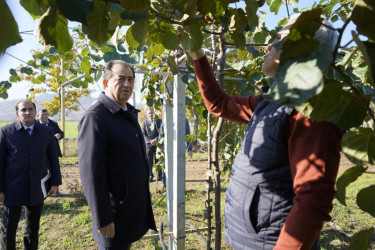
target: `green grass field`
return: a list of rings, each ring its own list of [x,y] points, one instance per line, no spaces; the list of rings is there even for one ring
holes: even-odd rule
[[[77,138],[78,134],[78,121],[66,121],[65,124],[65,129],[64,134],[65,132],[65,138]],[[0,121],[0,127],[1,127],[14,121]],[[60,121],[55,121],[59,123],[60,128],[62,128],[61,123]]]

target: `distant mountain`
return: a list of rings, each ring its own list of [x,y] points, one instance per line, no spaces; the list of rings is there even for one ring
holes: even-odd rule
[[[16,119],[15,108],[16,103],[22,99],[14,99],[10,100],[0,101],[0,121],[11,121]],[[77,111],[66,111],[66,119],[73,120],[79,120],[85,111],[96,99],[97,98],[86,97],[82,97],[78,99],[78,100],[81,105],[80,104],[80,109]],[[39,95],[36,97],[37,109],[38,110],[43,108],[44,107],[40,104],[47,101],[51,101],[53,98],[53,94],[42,94],[44,95]],[[55,116],[50,119],[56,120],[60,120],[60,114],[59,114]]]

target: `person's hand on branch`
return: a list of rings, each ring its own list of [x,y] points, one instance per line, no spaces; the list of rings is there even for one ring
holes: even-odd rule
[[[203,50],[204,49],[200,49],[195,51],[190,51],[186,50],[186,54],[187,53],[191,56],[193,60],[198,60],[204,56],[205,54]],[[182,35],[184,31],[183,27],[181,26],[179,26],[177,27],[178,31],[178,35],[181,42],[183,41],[183,35]]]

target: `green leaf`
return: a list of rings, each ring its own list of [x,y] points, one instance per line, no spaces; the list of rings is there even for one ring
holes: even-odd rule
[[[355,127],[357,128],[352,128],[344,134],[341,142],[342,150],[346,157],[353,163],[357,165],[361,165],[374,164],[375,162],[375,135],[373,130],[369,128]]]
[[[32,16],[34,20],[38,18],[44,14],[47,10],[49,5],[48,0],[20,0],[20,3],[25,10]]]
[[[144,19],[142,20],[136,21],[131,27],[131,32],[134,39],[138,42],[140,46],[143,46],[149,35],[149,32],[148,21]]]
[[[248,54],[248,51],[246,50],[239,49],[237,53],[238,53],[238,56],[239,60],[243,60]]]
[[[96,10],[94,11],[89,13],[86,18],[87,24],[87,28],[85,32],[90,39],[99,44],[99,45],[104,43],[109,40],[112,35],[114,31],[115,30],[110,30],[108,29],[109,25],[109,22],[110,18],[108,12],[105,10]]]
[[[121,56],[121,60],[122,60],[130,64],[136,64],[137,62],[137,60],[136,60],[129,55],[127,54],[125,54]]]
[[[168,30],[165,32],[163,32],[162,37],[162,43],[164,47],[165,48],[169,50],[174,50],[178,48],[180,42],[179,38],[177,34],[174,30]]]
[[[350,244],[348,250],[365,250],[369,249],[369,244],[372,237],[373,236],[374,228],[368,228],[370,229],[365,229],[358,232],[353,235],[350,240]]]
[[[28,67],[22,67],[20,70],[21,73],[24,73],[28,75],[31,75],[33,72],[32,68]]]
[[[90,1],[82,0],[56,0],[56,4],[58,8],[59,12],[63,14],[65,18],[69,19],[71,21],[76,21],[86,25],[87,24],[86,20],[87,14],[93,11],[94,9],[94,3]]]
[[[258,4],[256,0],[245,0],[246,6],[246,14],[248,23],[250,27],[256,27],[258,24],[258,17],[257,12],[256,14],[258,8]]]
[[[17,76],[17,73],[15,69],[11,68],[9,71],[9,72],[11,75],[12,76]]]
[[[275,0],[272,3],[271,7],[270,5],[270,11],[275,14],[277,15],[279,10],[282,3],[282,0]],[[267,0],[267,2],[268,4],[268,0]]]
[[[359,191],[357,195],[357,205],[364,211],[375,217],[375,201],[374,203],[375,197],[375,185],[372,185]]]
[[[119,60],[121,59],[121,55],[119,53],[115,52],[107,52],[109,53],[105,53],[103,56],[104,61],[107,62],[113,60]]]
[[[127,31],[126,34],[126,41],[130,48],[133,49],[137,49],[138,45],[139,47],[139,42],[136,41],[133,36],[132,32],[133,26],[130,26]]]
[[[202,33],[199,26],[195,24],[191,24],[186,26],[185,27],[185,28],[182,35],[182,45],[185,50],[190,51],[194,51],[199,50],[202,46],[203,42],[203,38]]]
[[[229,27],[229,31],[232,32],[240,33],[244,32],[244,31],[247,26],[247,21],[245,11],[244,13],[243,9],[236,9],[238,10],[233,10],[233,12],[231,16]]]
[[[270,101],[277,101],[283,104],[290,105],[299,105],[321,92],[323,88],[323,71],[331,62],[332,58],[332,54],[329,47],[320,43],[312,53],[308,55],[304,55],[294,58],[288,60],[280,66],[271,82],[271,87],[267,95],[263,96]]]
[[[151,55],[157,56],[161,55],[164,51],[165,49],[163,45],[161,44],[153,44],[148,50],[153,54]]]
[[[245,35],[243,33],[239,33],[235,32],[236,33],[230,33],[231,37],[236,45],[237,48],[241,49],[245,49],[246,41]]]
[[[370,42],[366,41],[363,42],[359,40],[358,36],[356,35],[354,31],[352,31],[352,33],[353,37],[364,57],[365,61],[368,65],[368,74],[370,83],[372,83],[374,87],[375,85],[375,43]]]
[[[51,45],[57,48],[59,51],[64,52],[68,51],[72,48],[73,42],[68,30],[68,21],[53,8],[51,6],[46,13],[41,17],[40,22],[37,28],[37,32],[40,43],[47,45]]]
[[[122,6],[123,6],[125,10],[131,13],[137,13],[142,12],[148,8],[150,7],[150,0],[139,0],[135,1],[129,0],[120,0],[121,7]]]
[[[268,37],[268,32],[265,30],[264,29],[260,30],[261,31],[255,33],[253,37],[253,41],[256,43],[265,43],[266,41],[267,35]]]
[[[1,39],[0,40],[0,55],[4,53],[8,47],[9,47],[18,43],[22,41],[22,39],[19,33],[18,25],[17,24],[5,0],[0,0],[0,21],[1,25],[0,34]]]
[[[173,75],[175,75],[179,73],[179,71],[174,59],[172,56],[168,56],[167,62],[170,69]]]
[[[341,204],[346,205],[345,198],[346,200],[346,187],[351,183],[352,183],[360,176],[364,173],[366,169],[362,166],[356,166],[346,170],[338,179],[336,183],[336,194],[337,198]]]
[[[43,59],[41,62],[41,65],[45,67],[49,67],[50,65],[48,60]]]
[[[198,0],[197,3],[199,12],[203,15],[213,14],[211,15],[215,17],[220,17],[225,11],[228,7],[228,0],[214,0],[216,1],[208,0]]]
[[[364,35],[373,40],[375,40],[375,6],[373,0],[358,0],[352,12],[352,20],[356,25],[357,32],[363,35]]]
[[[110,18],[108,26],[108,30],[109,30],[114,32],[118,26],[121,18],[120,16],[121,14],[121,10],[114,10],[110,12]]]
[[[281,63],[292,57],[295,57],[304,54],[308,54],[312,52],[320,42],[314,39],[313,38],[315,33],[319,28],[322,21],[321,16],[321,9],[314,9],[310,11],[303,12],[300,16],[292,26],[289,34],[286,41],[282,45],[282,49],[283,51],[281,55],[280,62]]]
[[[85,57],[81,62],[81,68],[82,70],[87,76],[90,75],[91,64],[87,57]]]
[[[99,62],[101,59],[99,56],[95,55],[90,53],[89,55],[95,62]]]
[[[358,96],[343,89],[341,83],[335,81],[331,81],[325,84],[322,92],[316,96],[308,100],[305,104],[296,107],[296,110],[304,115],[314,121],[328,121],[333,123],[339,127],[344,131],[352,127],[360,126],[362,124],[367,112],[367,108],[371,100],[371,96]]]

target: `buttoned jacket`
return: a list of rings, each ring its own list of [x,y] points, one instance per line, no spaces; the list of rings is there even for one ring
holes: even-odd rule
[[[156,228],[152,211],[148,180],[149,176],[149,167],[145,152],[145,145],[141,129],[137,120],[138,111],[132,105],[127,104],[128,111],[124,111],[119,105],[102,93],[99,97],[97,102],[90,107],[81,120],[78,127],[79,163],[80,176],[85,195],[92,215],[92,226],[93,238],[102,247],[120,247],[135,241],[142,237],[148,230]],[[98,229],[113,222],[115,226],[115,235],[114,239],[109,239],[98,233]]]
[[[61,184],[61,176],[55,140],[51,128],[42,125],[37,122],[34,123],[34,127],[30,136],[19,121],[0,127],[0,192],[4,192],[5,196],[4,204],[9,207],[16,206],[34,205],[42,203],[44,199],[41,188],[41,180],[47,173],[49,168],[52,175],[51,184],[56,186]]]

